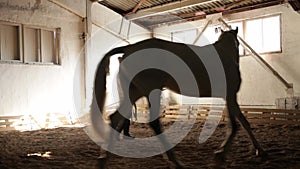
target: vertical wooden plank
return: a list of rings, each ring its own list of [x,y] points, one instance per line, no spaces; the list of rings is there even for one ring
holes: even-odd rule
[[[248,111],[244,111],[244,113],[243,113],[246,118],[248,117]]]
[[[41,59],[42,55],[42,51],[41,46],[42,46],[41,41],[41,29],[37,29],[37,42],[38,48],[37,46],[38,54],[37,52],[38,56],[38,62],[42,62],[42,57]]]
[[[0,62],[2,59],[2,44],[1,46],[2,42],[1,44],[2,40],[2,28],[3,30],[2,25],[0,22]]]
[[[223,120],[224,122],[228,120],[227,119],[228,111],[226,107],[225,107],[223,111]]]
[[[188,119],[190,119],[191,114],[193,110],[193,106],[191,106],[193,105],[189,106],[188,113]]]
[[[58,28],[56,30],[56,35],[55,39],[56,45],[55,44],[56,56],[57,61],[56,59],[57,62],[56,63],[60,65],[63,63],[61,61],[60,58],[61,60],[60,55],[60,45],[61,41],[60,43],[61,39],[60,40],[61,36],[61,30],[62,29]]]
[[[54,60],[54,64],[58,64],[58,60],[57,49],[57,45],[56,47],[57,43],[57,36],[56,38],[57,34],[57,30],[55,29],[53,32],[53,46]]]
[[[5,119],[5,124],[6,128],[9,128],[10,126],[9,119]]]
[[[22,25],[20,25],[19,30],[19,38],[20,36],[19,41],[19,48],[20,52],[19,50],[20,60],[22,62],[24,62],[24,26]]]

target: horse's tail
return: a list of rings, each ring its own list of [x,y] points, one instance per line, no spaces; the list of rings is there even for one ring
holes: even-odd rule
[[[111,50],[107,53],[106,53],[98,66],[95,77],[94,90],[95,95],[98,106],[102,114],[104,107],[106,95],[106,77],[109,72],[109,69],[110,57],[116,54],[120,53],[124,53],[124,51],[125,47],[119,47]]]

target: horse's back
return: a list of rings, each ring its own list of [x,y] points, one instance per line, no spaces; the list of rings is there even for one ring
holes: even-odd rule
[[[148,88],[163,88],[165,87],[178,93],[195,96],[210,96],[210,82],[208,74],[206,70],[205,66],[200,58],[205,56],[205,54],[200,54],[203,56],[199,57],[190,45],[179,43],[177,43],[155,38],[150,39],[144,40],[132,45],[130,45],[124,55],[124,58],[128,57],[131,58],[138,58],[139,61],[142,57],[141,63],[137,61],[132,61],[136,59],[132,59],[131,63],[126,62],[125,64],[126,66],[121,68],[127,73],[133,69],[133,66],[138,67],[144,64],[145,67],[151,67],[151,63],[153,68],[159,69],[159,71],[152,70],[140,72],[139,73],[132,82],[144,89]],[[178,86],[191,86],[193,82],[199,88],[199,92],[191,92],[186,89],[183,91],[184,89],[179,90]],[[195,48],[200,48],[202,47],[192,46]],[[190,89],[192,87],[185,87]],[[175,84],[180,83],[182,84]]]
[[[139,42],[135,44],[129,45],[127,50],[124,55],[124,58],[128,57],[131,55],[137,55],[148,59],[155,63],[162,65],[161,73],[169,67],[177,67],[177,69],[183,69],[183,67],[179,65],[174,65],[175,62],[173,62],[165,58],[171,58],[171,60],[180,59],[184,65],[188,67],[191,73],[185,72],[183,71],[179,72],[179,77],[187,77],[186,84],[191,80],[190,75],[192,72],[193,78],[198,86],[199,94],[195,93],[192,96],[201,96],[210,97],[212,94],[212,87],[217,88],[217,91],[226,90],[231,93],[236,93],[239,89],[241,79],[238,64],[234,62],[230,53],[224,53],[221,49],[225,48],[213,45],[201,46],[189,45],[181,43],[177,43],[155,38],[151,38]],[[156,76],[151,75],[151,73],[147,72],[135,80],[143,80],[148,83],[142,83],[144,84],[161,82],[164,81],[168,85],[174,86],[174,80],[178,80],[171,74],[174,79],[167,78],[164,76],[159,76],[159,73],[155,72]],[[222,76],[216,82],[212,80],[214,74],[216,74],[216,69],[220,70],[218,76]],[[223,97],[226,92],[217,92],[216,97]],[[187,93],[187,95],[191,95],[193,93]],[[173,87],[177,90],[178,90],[178,87]],[[127,69],[131,69],[129,66]],[[213,87],[211,83],[214,83]],[[162,85],[161,83],[156,85]],[[214,85],[219,83],[220,85]],[[146,79],[151,79],[150,81]]]

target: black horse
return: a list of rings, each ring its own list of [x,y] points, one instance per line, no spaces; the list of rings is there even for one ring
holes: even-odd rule
[[[229,125],[226,138],[215,155],[216,161],[220,164],[223,162],[237,130],[236,117],[250,137],[258,155],[264,155],[265,153],[255,138],[251,130],[249,123],[241,112],[237,100],[237,93],[240,88],[241,80],[239,68],[239,53],[238,49],[239,43],[237,39],[238,28],[237,30],[223,31],[218,40],[214,44],[202,47],[171,42],[155,38],[142,41],[131,45],[115,48],[108,52],[101,61],[96,72],[94,91],[98,106],[102,112],[104,107],[106,88],[106,77],[109,72],[109,61],[111,56],[119,53],[123,53],[122,60],[119,71],[119,78],[121,85],[121,91],[125,98],[121,100],[119,109],[113,114],[110,117],[112,127],[119,132],[124,128],[124,122],[136,101],[141,97],[145,97],[149,100],[150,114],[150,119],[152,118],[150,125],[157,135],[162,133],[159,116],[160,94],[163,89],[167,89],[179,94],[194,97],[221,97],[225,99],[227,105],[229,121]],[[189,87],[182,87],[182,82],[179,82],[173,75],[166,71],[158,68],[159,66],[171,68],[175,66],[178,74],[182,73],[179,77],[186,77],[186,83],[191,83],[188,81],[190,76],[181,71],[180,65],[176,65],[171,61],[176,59],[183,63],[188,67],[193,79],[194,84],[196,84],[196,89],[189,90]],[[224,83],[219,84],[213,81],[210,71],[220,69],[224,76]],[[149,64],[158,66],[151,69],[151,66],[146,69],[134,69],[141,64],[136,58],[142,57],[144,54],[143,59],[149,59]],[[178,168],[184,168],[184,166],[175,156],[172,149],[166,152],[169,159]],[[219,60],[219,64],[211,62],[208,66],[206,61],[210,55],[217,55]],[[160,141],[167,147],[169,143],[165,137],[160,137]],[[133,69],[141,72],[132,72]],[[153,63],[153,58],[156,57]],[[171,58],[169,60],[164,58]]]

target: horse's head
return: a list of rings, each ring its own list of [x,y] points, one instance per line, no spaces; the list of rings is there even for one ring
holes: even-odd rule
[[[231,44],[232,41],[234,45],[237,49],[239,45],[239,42],[237,38],[238,30],[238,26],[235,30],[231,29],[233,30],[225,31],[221,30],[221,35],[219,37],[218,41],[226,41]]]
[[[239,60],[239,42],[237,36],[238,32],[238,28],[234,29],[236,30],[231,29],[233,30],[225,31],[221,30],[221,34],[218,39],[218,42],[225,48],[230,51],[233,51],[234,56],[236,56],[236,60],[238,64]]]

